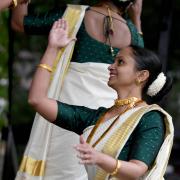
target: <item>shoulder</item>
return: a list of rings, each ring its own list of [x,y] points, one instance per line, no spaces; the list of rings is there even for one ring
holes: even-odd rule
[[[162,119],[164,117],[163,113],[157,110],[152,110],[146,113],[141,117],[144,119],[150,119],[148,118],[153,119]]]
[[[157,110],[153,110],[151,111],[150,111],[144,114],[140,120],[139,125],[138,124],[139,128],[143,129],[146,128],[157,128],[164,129],[164,114],[161,112]]]

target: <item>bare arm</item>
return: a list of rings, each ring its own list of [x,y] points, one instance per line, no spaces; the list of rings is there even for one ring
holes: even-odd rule
[[[141,25],[141,18],[142,8],[143,0],[135,0],[133,4],[131,5],[130,6],[128,10],[128,13],[132,21],[135,25],[138,31],[138,32],[142,32]]]
[[[24,32],[24,28],[23,24],[24,16],[26,16],[28,13],[28,3],[23,3],[21,4],[20,4],[15,8],[12,10],[12,14],[11,25],[14,30],[20,32]]]
[[[97,151],[88,144],[83,140],[82,135],[80,138],[80,144],[76,146],[75,147],[76,150],[79,151],[80,155],[77,156],[81,159],[80,163],[85,164],[90,164],[88,165],[96,164],[110,174],[111,173],[115,170],[116,166],[116,160],[110,156],[103,153]],[[138,179],[143,175],[144,175],[147,170],[148,170],[148,166],[143,162],[138,160],[131,160],[129,161],[120,161],[121,164],[116,176],[117,177],[124,180],[134,180]]]
[[[51,74],[48,70],[41,67],[38,67],[37,69],[31,85],[28,102],[34,107],[34,109],[46,119],[50,121],[54,121],[56,119],[57,113],[57,105],[56,101],[47,97],[47,93],[50,81]],[[52,67],[54,61],[57,55],[59,49],[66,46],[69,42],[73,40],[72,38],[68,38],[68,29],[67,24],[65,20],[60,20],[55,22],[50,32],[49,37],[49,42],[46,50],[42,59],[40,63],[48,65],[50,67]]]
[[[148,169],[148,167],[145,163],[138,160],[131,160],[129,161],[120,161],[120,167],[116,175],[116,177],[117,177],[124,180],[134,180],[138,179],[145,174],[145,173]],[[110,156],[101,153],[99,156],[98,165],[99,166],[106,171],[110,173],[111,173],[115,170],[116,166],[116,160]]]
[[[13,0],[1,0],[0,3],[0,11],[4,9],[9,7],[11,5],[12,1]]]

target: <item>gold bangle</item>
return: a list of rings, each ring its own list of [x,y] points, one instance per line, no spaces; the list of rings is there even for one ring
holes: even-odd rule
[[[17,4],[17,0],[12,0],[11,4],[10,4],[9,8],[15,8],[16,7],[18,3]]]
[[[17,4],[17,0],[12,0],[12,5],[14,9],[16,7],[18,3]]]
[[[45,64],[40,64],[37,66],[47,70],[51,73],[53,71],[51,67],[49,65]]]
[[[116,166],[114,170],[114,171],[109,175],[114,176],[118,173],[118,171],[120,168],[121,164],[120,160],[116,160]]]
[[[141,31],[137,33],[140,35],[143,36],[143,32]]]

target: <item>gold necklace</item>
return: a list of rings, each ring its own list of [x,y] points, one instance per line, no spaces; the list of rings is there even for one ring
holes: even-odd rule
[[[129,97],[131,98],[121,99],[117,99],[115,100],[115,104],[113,105],[118,106],[119,106],[130,105],[128,106],[134,107],[137,102],[141,102],[144,101],[140,99],[135,97]]]
[[[121,103],[122,105],[119,104],[117,105],[116,104],[117,99],[115,102],[115,106],[120,106],[128,105],[130,105],[126,107],[128,108],[125,108],[125,110],[121,112],[118,116],[110,125],[104,132],[92,145],[92,147],[95,147],[105,136],[111,129],[118,120],[121,115],[130,109],[131,109],[137,105],[137,103],[143,102],[141,101],[143,100],[134,97],[130,98],[129,98],[121,100],[121,101],[125,103]],[[107,112],[105,112],[99,119],[93,128],[91,132],[88,137],[86,142],[89,143],[90,143],[95,133],[100,125],[100,124],[104,122],[105,116]],[[128,102],[126,101],[129,100]],[[119,99],[118,101],[120,101]],[[134,99],[134,103],[133,101]]]

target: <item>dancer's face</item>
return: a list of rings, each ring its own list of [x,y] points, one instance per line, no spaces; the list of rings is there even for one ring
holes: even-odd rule
[[[136,67],[135,60],[134,60],[131,48],[127,47],[128,48],[123,48],[117,55],[113,64],[109,66],[108,70],[110,71],[110,75],[108,83],[109,86],[116,90],[122,87],[126,87],[131,86],[134,84],[135,84],[137,76],[138,76],[138,72]]]

